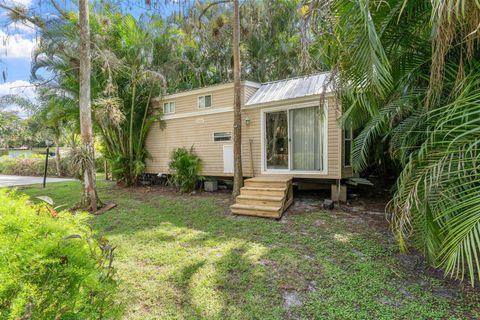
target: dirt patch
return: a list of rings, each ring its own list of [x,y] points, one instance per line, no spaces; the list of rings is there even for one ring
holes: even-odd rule
[[[322,201],[319,201],[315,199],[301,198],[295,198],[293,203],[288,210],[288,214],[293,215],[307,214],[313,212],[318,211],[322,209]]]
[[[283,290],[282,295],[284,301],[283,304],[283,308],[287,310],[288,309],[294,306],[297,306],[302,304],[302,300],[300,295],[295,291],[284,291]]]
[[[319,210],[323,210],[323,202],[325,198],[323,193],[303,191],[297,191],[294,195],[294,201],[285,214],[290,215],[298,215],[307,214],[313,212],[318,212]]]
[[[389,228],[389,224],[387,220],[386,207],[389,200],[379,196],[380,197],[367,198],[363,198],[351,200],[346,204],[341,204],[337,208],[350,217],[348,218],[360,219],[366,223],[367,223],[369,227],[375,228],[377,230],[385,230]]]
[[[146,201],[155,200],[155,197],[162,196],[170,197],[175,198],[192,198],[190,197],[199,198],[213,198],[231,202],[231,191],[227,190],[219,190],[215,192],[211,192],[201,191],[197,190],[191,193],[183,193],[179,192],[176,188],[170,186],[156,185],[152,185],[144,186],[138,185],[140,186],[133,186],[126,188],[127,187],[117,186],[113,187],[114,190],[118,190],[135,196],[139,200]]]
[[[383,231],[388,230],[389,226],[388,222],[386,218],[385,210],[388,200],[383,197],[354,199],[345,204],[341,204],[335,203],[335,208],[332,210],[327,210],[323,208],[323,202],[328,196],[326,192],[296,191],[293,203],[288,210],[284,213],[283,217],[280,222],[288,225],[290,216],[307,215],[311,213],[320,211],[328,213],[331,218],[347,220],[350,224],[357,225],[365,225],[376,230]],[[319,219],[315,221],[315,226],[321,226],[327,222]]]

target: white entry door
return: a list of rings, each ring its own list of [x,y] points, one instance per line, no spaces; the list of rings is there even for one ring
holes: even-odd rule
[[[234,162],[233,149],[233,145],[223,145],[223,159],[224,169],[224,173],[233,173],[234,171]]]

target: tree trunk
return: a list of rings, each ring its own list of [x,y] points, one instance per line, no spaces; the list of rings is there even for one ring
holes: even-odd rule
[[[133,166],[134,157],[133,152],[133,130],[134,112],[135,106],[136,84],[136,80],[134,79],[132,87],[132,94],[131,107],[130,114],[129,135],[129,175],[127,181],[126,180],[127,185],[128,185],[132,184],[134,179],[132,178],[134,177]],[[132,78],[134,77],[132,74]]]
[[[88,157],[84,170],[83,181],[83,192],[82,205],[94,212],[97,210],[97,202],[95,180],[95,172],[94,149],[91,110],[91,104],[90,81],[91,76],[90,45],[89,15],[88,0],[79,0],[80,45],[79,55],[80,59],[79,88],[80,124],[82,145],[85,150],[85,156]]]
[[[234,128],[233,132],[234,148],[234,179],[232,196],[235,197],[240,194],[240,189],[243,185],[242,159],[241,156],[241,127],[242,123],[241,114],[241,88],[240,79],[241,75],[240,60],[240,33],[239,0],[234,0],[233,36],[233,59],[234,65],[233,69],[234,77]]]
[[[55,160],[57,175],[58,176],[60,177],[62,175],[61,168],[61,158],[60,153],[59,138],[57,137],[55,137],[55,145],[56,149],[55,156]]]

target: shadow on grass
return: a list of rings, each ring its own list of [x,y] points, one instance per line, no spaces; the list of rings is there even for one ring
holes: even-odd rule
[[[140,272],[119,274],[129,286],[135,285],[136,299],[126,300],[126,304],[146,304],[145,312],[127,314],[126,318],[175,317],[194,319],[233,319],[328,318],[362,317],[387,318],[400,314],[407,318],[443,318],[469,316],[461,302],[461,297],[437,298],[425,290],[430,286],[442,287],[444,281],[432,278],[398,262],[396,246],[367,226],[354,226],[334,215],[318,212],[288,217],[288,223],[256,218],[227,216],[228,201],[211,196],[160,195],[143,193],[141,189],[124,189],[105,184],[99,188],[101,200],[115,201],[119,207],[101,216],[92,218],[92,225],[100,234],[105,235],[119,247],[118,263],[127,265],[125,260],[130,259],[129,268],[148,264],[148,277]],[[299,304],[288,310],[283,309],[285,291],[299,299]],[[61,187],[61,199],[74,198],[74,191]],[[430,284],[425,285],[410,281],[418,272]],[[46,194],[54,198],[58,190],[51,189]],[[168,308],[174,310],[167,314],[161,313]],[[155,298],[165,292],[165,297]]]
[[[217,260],[195,262],[180,271],[180,278],[175,280],[177,287],[182,292],[181,313],[186,319],[243,319],[268,318],[277,319],[282,317],[282,311],[280,307],[280,296],[268,286],[265,270],[263,270],[248,257],[248,245],[237,245],[230,249]],[[257,290],[261,286],[265,290]],[[205,279],[212,279],[206,282]]]

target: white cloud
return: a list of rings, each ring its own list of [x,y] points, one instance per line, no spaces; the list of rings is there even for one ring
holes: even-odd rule
[[[26,98],[34,102],[36,101],[37,97],[34,86],[30,82],[22,80],[16,80],[16,81],[4,83],[0,84],[0,97],[5,95],[14,94],[18,95],[24,98]],[[7,110],[11,110],[18,111],[20,116],[24,117],[28,115],[24,111],[12,106],[1,106],[0,104],[0,109]]]
[[[29,82],[24,80],[17,80],[12,82],[8,82],[0,84],[0,96],[11,94],[16,94],[34,101],[36,100],[35,86]]]
[[[4,31],[0,30],[0,55],[5,57],[14,58],[30,58],[36,42],[36,38],[28,38],[23,35],[19,34],[8,35]]]

